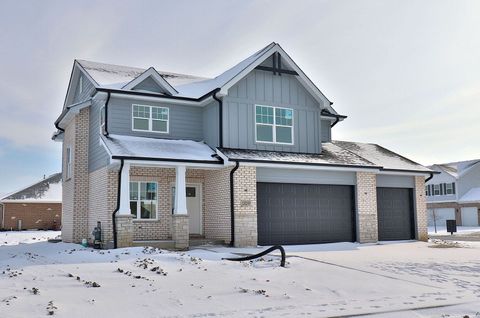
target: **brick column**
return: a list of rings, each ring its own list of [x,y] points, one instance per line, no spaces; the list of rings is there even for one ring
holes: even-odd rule
[[[134,227],[133,224],[133,215],[129,214],[116,214],[116,222],[117,244],[117,248],[127,247],[131,247],[133,244]]]
[[[172,214],[172,240],[174,241],[174,245],[175,249],[182,250],[188,249],[189,245],[189,219],[188,215],[182,214]]]
[[[415,176],[415,187],[414,191],[415,199],[414,198],[415,206],[415,214],[416,236],[417,239],[423,241],[427,241],[428,239],[427,217],[427,213],[425,191],[425,176]]]
[[[374,173],[366,172],[356,172],[356,183],[357,185],[356,190],[357,220],[357,239],[359,243],[378,242],[378,230],[377,207],[376,184],[376,176]]]
[[[240,166],[238,169],[234,174],[234,205],[235,239],[234,246],[238,247],[257,246],[258,241],[257,224],[256,178],[256,167]]]

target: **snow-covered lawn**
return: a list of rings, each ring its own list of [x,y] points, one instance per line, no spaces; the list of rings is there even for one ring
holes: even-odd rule
[[[473,233],[478,232],[480,232],[480,227],[475,227],[457,226],[457,232],[454,233],[454,235],[461,235]],[[433,226],[429,226],[428,229],[428,233],[431,235],[450,235],[450,231],[448,233],[445,226],[437,226],[436,231],[435,233],[435,229]]]
[[[287,247],[287,268],[280,268],[278,257],[272,256],[259,261],[238,263],[221,259],[234,254],[251,253],[262,249],[234,249],[222,247],[206,247],[183,253],[171,252],[149,248],[133,248],[104,251],[94,250],[73,244],[38,242],[40,232],[30,232],[36,239],[26,240],[26,232],[1,232],[0,251],[0,317],[41,317],[50,313],[59,317],[205,317],[215,316],[256,317],[302,316],[324,317],[382,313],[381,317],[439,317],[443,314],[474,317],[480,309],[480,243],[462,244],[455,248],[446,248],[441,244],[414,242],[403,242],[378,245],[364,245],[349,243]],[[57,236],[55,232],[44,232],[44,238]],[[19,241],[35,243],[13,245]],[[427,307],[440,307],[433,309],[420,309]]]

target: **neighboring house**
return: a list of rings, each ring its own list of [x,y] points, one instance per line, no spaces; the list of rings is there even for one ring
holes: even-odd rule
[[[457,221],[457,225],[468,226],[478,226],[480,218],[480,159],[473,160],[433,165],[429,168],[438,172],[426,185],[428,216],[428,221],[430,226],[437,225],[445,226],[445,220],[449,219],[453,219]]]
[[[188,248],[190,239],[202,238],[242,246],[315,243],[348,241],[371,242],[400,239],[427,239],[427,221],[424,187],[424,179],[432,174],[431,170],[377,145],[351,142],[332,141],[332,128],[346,117],[338,114],[325,96],[277,43],[272,43],[213,79],[159,71],[153,68],[143,69],[75,60],[63,110],[55,123],[58,129],[53,138],[63,142],[63,216],[62,239],[67,242],[79,242],[84,238],[91,238],[92,229],[101,221],[103,247],[167,243],[177,248]]]
[[[18,191],[8,194],[0,199],[0,229],[9,230],[40,229],[45,230],[59,230],[61,226],[62,202],[62,173],[56,173]]]

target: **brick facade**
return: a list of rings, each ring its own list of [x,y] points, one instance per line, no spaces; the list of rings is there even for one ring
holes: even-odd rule
[[[206,210],[204,212],[204,222],[205,226],[204,231],[205,237],[209,239],[222,240],[226,243],[230,243],[231,239],[231,219],[230,196],[230,174],[231,168],[225,168],[225,169],[205,171],[205,189],[204,193]]]
[[[127,247],[131,247],[133,244],[134,228],[132,219],[134,215],[116,215],[117,242],[117,247],[120,248]]]
[[[63,146],[62,150],[63,156],[62,164],[63,178],[63,184],[62,199],[63,203],[62,210],[62,240],[65,242],[73,242],[77,243],[81,242],[83,238],[89,238],[88,227],[89,189],[88,157],[89,123],[89,108],[83,108],[71,121],[65,129]],[[70,147],[72,154],[72,176],[67,179],[66,172],[66,158],[67,147]]]
[[[61,225],[62,205],[61,203],[30,203],[26,202],[24,203],[3,203],[4,218],[3,225],[3,229],[10,230],[40,229],[41,230],[59,230]],[[21,228],[19,228],[19,221],[21,221]]]
[[[426,205],[425,188],[425,177],[421,176],[416,176],[415,179],[414,199],[415,205],[415,213],[416,237],[417,239],[423,241],[428,241],[428,229],[427,227],[428,221]]]
[[[357,220],[357,240],[361,243],[374,242],[378,242],[378,229],[377,206],[376,178],[376,174],[368,172],[356,172],[356,183],[357,185],[356,190]]]
[[[237,247],[257,246],[258,238],[257,225],[256,174],[256,167],[240,166],[234,174],[234,199],[235,237],[234,245]]]

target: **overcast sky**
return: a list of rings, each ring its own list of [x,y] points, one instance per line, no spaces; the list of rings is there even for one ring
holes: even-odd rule
[[[0,193],[9,192],[61,169],[60,144],[50,140],[54,121],[61,111],[73,62],[76,58],[163,70],[213,77],[274,40],[280,44],[334,104],[335,110],[349,117],[334,128],[332,138],[377,143],[423,164],[480,158],[480,1],[409,1],[403,0],[353,1],[278,1],[138,1],[40,1],[2,0],[0,17]]]

